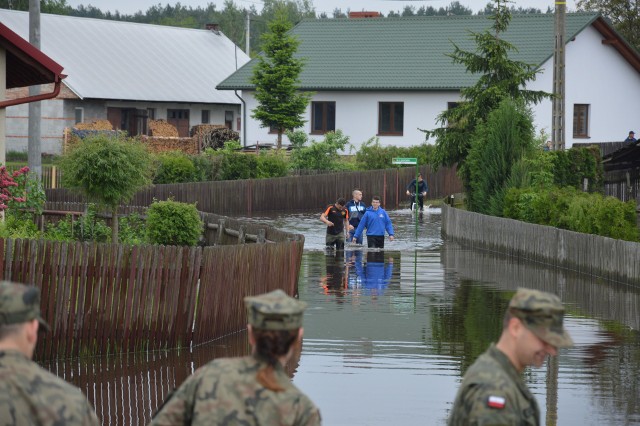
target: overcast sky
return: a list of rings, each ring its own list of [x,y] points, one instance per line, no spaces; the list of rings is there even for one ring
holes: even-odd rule
[[[325,12],[330,17],[335,8],[339,8],[343,11],[349,10],[354,11],[378,11],[386,14],[390,11],[401,11],[407,5],[412,5],[416,8],[432,6],[436,8],[445,7],[451,4],[451,0],[411,1],[391,0],[312,0],[317,13]],[[82,4],[86,6],[91,5],[104,11],[119,12],[125,14],[132,14],[140,10],[144,13],[149,7],[160,4],[163,6],[167,4],[175,5],[179,0],[164,1],[154,0],[67,0],[67,4],[76,7]],[[513,5],[525,7],[535,7],[544,11],[548,7],[554,7],[554,0],[516,0]],[[204,7],[209,3],[214,3],[218,9],[223,9],[224,0],[180,0],[181,5],[195,7],[200,6]],[[475,12],[482,9],[491,0],[459,0],[462,5],[471,9]],[[241,7],[248,7],[255,5],[256,9],[260,10],[263,1],[257,0],[234,0],[235,4]],[[575,0],[567,0],[568,11],[575,10]]]

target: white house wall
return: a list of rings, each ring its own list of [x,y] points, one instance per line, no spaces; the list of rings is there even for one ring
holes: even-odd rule
[[[640,73],[627,62],[613,46],[602,44],[603,36],[595,29],[589,26],[568,44],[565,52],[566,68],[566,97],[565,136],[566,148],[570,148],[574,143],[622,141],[630,130],[640,131],[639,107],[640,95]],[[379,136],[382,145],[411,146],[425,142],[424,134],[417,128],[430,129],[436,127],[436,117],[447,107],[447,103],[460,100],[458,92],[411,92],[407,91],[389,92],[317,92],[313,97],[313,101],[336,101],[336,129],[340,129],[350,137],[350,142],[357,148],[365,141],[376,135],[378,123],[378,102],[404,102],[404,134],[400,136]],[[258,143],[275,143],[277,135],[271,134],[250,116],[257,104],[252,91],[244,91],[243,96],[247,105],[247,145]],[[589,104],[589,138],[573,138],[573,109],[574,104]],[[538,132],[544,131],[550,140],[552,102],[548,100],[533,107],[534,123]],[[529,89],[553,92],[553,57],[542,66],[542,71],[534,82],[529,84]],[[310,107],[304,116],[307,121],[303,129],[310,134]],[[310,135],[310,139],[322,139],[321,135]],[[283,144],[289,144],[285,136]]]
[[[640,73],[627,62],[613,46],[602,44],[603,36],[592,27],[588,27],[577,36],[574,41],[569,42],[565,51],[566,75],[565,98],[565,136],[566,148],[570,148],[574,143],[623,141],[630,130],[639,131],[640,127],[639,105],[640,95]],[[589,138],[573,138],[573,104],[589,104]],[[546,101],[533,108],[536,127],[545,130],[547,135],[551,135],[552,105],[551,101]],[[544,70],[529,87],[534,90],[553,91],[553,57],[542,66]]]
[[[385,146],[395,145],[405,147],[419,145],[425,141],[425,134],[418,129],[433,129],[436,125],[436,117],[442,110],[447,109],[447,102],[455,102],[459,100],[459,94],[455,92],[409,92],[405,91],[391,92],[349,92],[339,91],[335,92],[316,92],[311,101],[331,101],[336,103],[336,128],[341,130],[350,137],[350,143],[357,148],[364,142],[377,135],[378,125],[378,102],[404,102],[404,131],[402,136],[378,136],[380,143]],[[277,135],[268,133],[268,128],[260,128],[260,123],[251,118],[252,110],[256,108],[257,104],[252,91],[244,90],[243,94],[247,107],[247,145],[253,145],[257,143],[276,143]],[[303,128],[311,140],[321,140],[323,135],[311,135],[311,123],[310,108],[307,109],[304,115],[306,122]],[[288,139],[284,135],[283,144],[289,144]]]

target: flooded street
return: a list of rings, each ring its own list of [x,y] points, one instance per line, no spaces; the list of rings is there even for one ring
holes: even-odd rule
[[[289,232],[305,234],[305,250],[299,283],[299,297],[310,304],[305,317],[305,337],[302,352],[289,367],[293,380],[321,409],[324,425],[444,425],[464,371],[500,334],[503,314],[512,294],[520,285],[560,294],[568,312],[564,322],[576,345],[539,369],[526,369],[525,380],[539,402],[545,425],[640,425],[640,289],[487,252],[472,250],[441,240],[439,209],[424,215],[416,228],[409,210],[389,211],[396,230],[396,242],[386,241],[383,253],[349,246],[343,255],[324,251],[324,227],[317,214],[301,214],[272,218],[257,218]],[[166,393],[200,365],[215,357],[244,355],[249,352],[244,332],[196,349],[103,359],[51,364],[48,368],[84,389],[106,425],[145,424]]]

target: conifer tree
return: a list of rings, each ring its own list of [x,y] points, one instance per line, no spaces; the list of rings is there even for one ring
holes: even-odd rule
[[[282,141],[282,133],[302,126],[305,121],[302,117],[311,98],[311,94],[299,91],[299,77],[304,65],[304,60],[294,56],[300,42],[288,32],[292,25],[281,12],[274,21],[269,24],[269,31],[263,35],[263,52],[259,57],[251,81],[256,86],[255,95],[258,105],[253,111],[252,117],[260,121],[263,127],[269,127],[277,130],[277,147],[281,149]]]
[[[441,127],[431,130],[425,130],[427,138],[436,137],[434,163],[438,165],[451,166],[457,164],[460,176],[466,188],[469,188],[469,174],[465,164],[475,129],[481,123],[485,122],[490,113],[497,108],[504,99],[511,99],[525,106],[537,103],[553,95],[547,92],[527,90],[526,83],[535,80],[538,70],[536,65],[510,59],[509,52],[517,52],[517,48],[502,38],[508,27],[511,16],[506,0],[494,0],[495,4],[491,18],[493,22],[490,28],[480,33],[470,33],[476,45],[476,51],[465,51],[454,43],[454,52],[449,55],[455,64],[465,65],[467,72],[480,75],[476,84],[461,90],[462,101],[455,107],[444,111],[436,118]]]

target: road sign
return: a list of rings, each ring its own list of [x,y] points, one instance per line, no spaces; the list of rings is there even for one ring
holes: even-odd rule
[[[399,164],[412,165],[416,165],[417,163],[417,158],[393,158],[392,160],[392,164]]]

